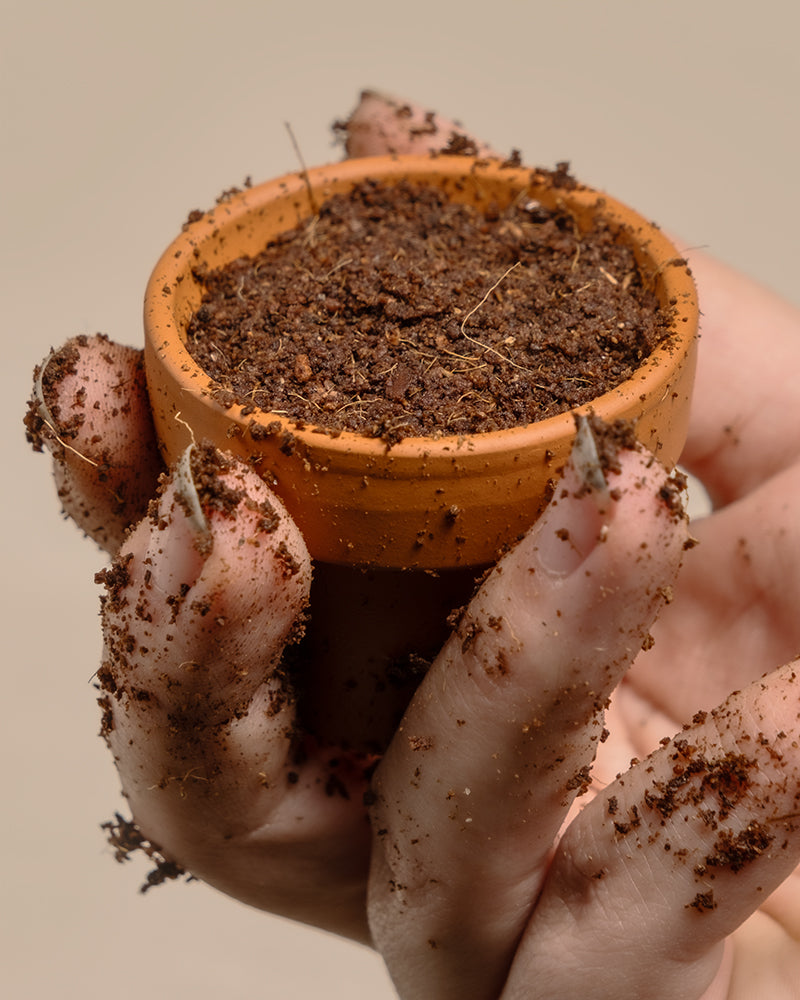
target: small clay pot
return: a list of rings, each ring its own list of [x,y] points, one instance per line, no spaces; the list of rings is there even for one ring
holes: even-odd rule
[[[620,203],[591,189],[555,186],[550,175],[502,165],[499,161],[440,155],[379,157],[351,160],[276,179],[233,195],[184,229],[161,257],[149,282],[145,299],[146,369],[157,433],[167,460],[173,462],[193,439],[205,439],[252,462],[283,501],[301,530],[316,565],[312,607],[312,661],[348,664],[340,682],[351,690],[370,674],[377,704],[386,681],[386,666],[412,654],[431,656],[446,633],[446,610],[468,598],[475,577],[534,522],[551,494],[576,432],[573,412],[519,428],[463,437],[409,438],[392,445],[347,431],[335,435],[296,425],[286,417],[233,405],[225,409],[212,395],[213,383],[186,350],[184,330],[203,293],[192,272],[199,263],[213,268],[260,250],[271,239],[311,216],[325,199],[369,177],[386,181],[413,180],[441,188],[452,200],[501,209],[522,195],[549,207],[564,206],[584,228],[598,214],[608,219],[634,251],[640,268],[661,302],[674,310],[674,331],[629,380],[585,406],[607,421],[621,417],[635,420],[638,437],[669,467],[677,462],[685,440],[695,365],[698,313],[694,283],[684,260],[660,230]],[[361,624],[358,630],[336,626],[342,611]],[[375,733],[394,724],[376,708]],[[361,724],[366,716],[362,702],[357,713]]]
[[[270,239],[310,216],[322,201],[367,177],[393,181],[408,178],[442,188],[452,199],[487,208],[492,202],[504,207],[524,191],[548,207],[563,203],[583,225],[597,212],[623,228],[623,239],[634,247],[642,271],[651,277],[661,303],[675,306],[675,334],[653,353],[631,379],[589,404],[602,419],[636,418],[639,438],[670,467],[677,461],[685,440],[694,367],[698,315],[693,281],[675,247],[657,228],[626,207],[592,190],[555,188],[545,175],[461,157],[397,157],[354,159],[281,178],[236,194],[184,229],[163,255],[148,284],[145,305],[147,375],[158,435],[169,462],[175,459],[195,435],[248,459],[259,455],[261,471],[291,512],[315,560],[336,564],[430,569],[484,565],[534,521],[551,489],[553,478],[567,456],[576,430],[571,412],[520,428],[462,437],[408,438],[393,446],[347,431],[336,436],[296,427],[290,419],[256,410],[244,413],[240,405],[223,408],[211,395],[212,382],[186,350],[183,331],[202,294],[191,270],[200,262],[214,268],[243,255],[255,254]]]

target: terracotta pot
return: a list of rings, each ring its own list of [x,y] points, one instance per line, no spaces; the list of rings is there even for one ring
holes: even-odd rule
[[[186,227],[161,257],[148,284],[145,303],[146,367],[156,427],[167,461],[174,461],[193,439],[208,439],[229,452],[252,459],[296,520],[317,566],[312,603],[318,646],[328,660],[340,655],[383,677],[386,660],[415,651],[428,656],[444,634],[442,609],[465,600],[476,574],[531,525],[545,504],[576,433],[572,412],[521,428],[464,437],[410,438],[392,446],[346,431],[335,437],[306,428],[300,430],[284,417],[234,406],[225,409],[211,397],[212,382],[184,348],[184,329],[202,294],[191,270],[200,262],[214,268],[261,249],[268,240],[313,214],[316,205],[367,176],[387,180],[412,179],[442,188],[452,200],[504,207],[524,192],[548,207],[564,205],[584,227],[598,213],[610,220],[633,249],[643,273],[651,278],[660,302],[675,309],[674,335],[653,353],[631,379],[589,404],[602,419],[635,418],[639,438],[669,466],[676,464],[685,440],[695,361],[698,313],[693,279],[676,249],[659,229],[619,203],[592,190],[555,188],[545,174],[460,157],[399,156],[351,160],[283,177],[238,193]],[[343,603],[351,615],[354,602],[362,619],[373,622],[372,635],[341,636],[342,629],[319,624],[336,618]],[[406,604],[416,609],[410,618],[401,610]]]

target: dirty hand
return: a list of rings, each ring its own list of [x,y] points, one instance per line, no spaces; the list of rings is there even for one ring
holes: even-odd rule
[[[800,856],[798,680],[791,665],[760,677],[800,649],[800,532],[793,499],[800,487],[800,394],[794,374],[800,361],[800,315],[714,262],[693,259],[705,315],[696,405],[684,462],[706,482],[717,508],[692,530],[702,544],[687,550],[686,526],[675,510],[675,483],[641,450],[624,450],[606,475],[609,489],[585,489],[585,452],[569,463],[559,495],[527,537],[489,576],[426,677],[380,765],[295,738],[295,698],[282,673],[281,652],[305,610],[311,568],[302,539],[277,500],[250,468],[201,447],[171,472],[142,521],[160,471],[139,353],[93,337],[75,340],[49,360],[39,374],[29,431],[54,454],[58,490],[67,512],[117,558],[103,575],[106,654],[99,675],[104,729],[139,828],[166,856],[237,899],[376,944],[404,997],[790,997],[800,962],[800,889],[792,873]],[[348,132],[350,155],[448,143],[452,129],[417,111],[367,95]],[[685,566],[654,633],[655,646],[638,656],[684,556]]]

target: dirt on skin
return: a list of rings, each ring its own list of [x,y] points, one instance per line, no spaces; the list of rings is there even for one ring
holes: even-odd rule
[[[273,240],[259,255],[234,261],[219,270],[195,269],[205,294],[187,329],[187,348],[216,383],[219,402],[275,412],[333,433],[348,430],[394,442],[406,437],[481,433],[531,423],[584,404],[626,380],[670,330],[670,309],[662,310],[631,252],[601,218],[583,233],[570,213],[529,200],[483,214],[475,208],[449,202],[441,191],[408,182],[391,185],[367,179],[349,193],[332,197],[311,220]],[[575,184],[563,168],[550,179],[554,186]]]
[[[607,813],[618,839],[634,837],[640,845],[660,842],[678,866],[689,866],[694,881],[700,885],[697,892],[684,908],[704,916],[724,903],[724,890],[710,884],[727,873],[735,875],[759,861],[767,853],[787,849],[790,835],[796,831],[797,810],[787,812],[772,801],[772,781],[765,786],[760,775],[776,767],[780,773],[786,767],[783,750],[794,744],[786,733],[739,737],[740,747],[750,749],[746,752],[706,750],[686,726],[684,735],[660,741],[669,754],[672,777],[654,779],[640,802],[623,813],[616,795],[607,800]],[[701,726],[710,715],[722,732],[731,727],[740,732],[740,710],[724,706],[709,713],[698,711],[692,722]],[[680,843],[680,817],[713,834],[708,847],[688,849]],[[633,761],[632,765],[643,767],[648,775],[654,771],[652,763]],[[622,788],[626,778],[617,776]]]

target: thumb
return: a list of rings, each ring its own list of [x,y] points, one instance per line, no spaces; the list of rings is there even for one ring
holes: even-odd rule
[[[147,518],[132,531],[110,569],[98,575],[107,588],[103,601],[104,660],[98,676],[102,692],[103,733],[111,749],[136,822],[169,856],[197,874],[246,898],[247,874],[228,870],[233,835],[246,837],[278,809],[286,791],[285,771],[291,740],[295,704],[279,661],[285,644],[302,618],[310,582],[310,561],[302,539],[282,505],[253,470],[208,446],[193,446],[167,479]]]
[[[25,419],[28,440],[38,452],[46,448],[52,455],[55,481],[63,509],[85,533],[111,554],[117,551],[129,526],[143,517],[163,469],[152,420],[141,351],[114,343],[103,335],[75,337],[49,356],[34,372],[34,388]]]
[[[492,156],[491,148],[464,131],[459,123],[421,106],[375,90],[363,90],[357,106],[346,121],[336,124],[335,129],[343,138],[346,155],[350,158],[386,154],[419,154],[448,152],[479,156]]]
[[[406,996],[498,996],[516,944],[537,897],[555,838],[574,798],[588,787],[590,767],[603,733],[603,713],[607,699],[642,646],[679,566],[688,533],[679,500],[679,484],[623,430],[595,426],[596,438],[585,421],[557,496],[528,535],[487,578],[419,690],[376,776],[374,826],[377,832],[371,889],[371,922],[376,939]]]

